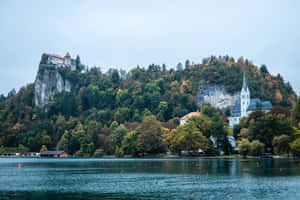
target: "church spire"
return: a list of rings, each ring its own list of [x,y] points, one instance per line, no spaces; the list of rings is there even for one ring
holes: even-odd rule
[[[243,88],[246,88],[244,89],[248,88],[247,84],[246,73],[244,68],[243,77]]]

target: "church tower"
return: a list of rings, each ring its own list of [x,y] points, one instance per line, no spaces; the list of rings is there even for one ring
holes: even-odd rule
[[[246,117],[248,115],[247,110],[248,107],[250,103],[250,93],[249,89],[247,85],[246,73],[244,69],[243,78],[243,84],[240,97],[241,101],[241,117]]]

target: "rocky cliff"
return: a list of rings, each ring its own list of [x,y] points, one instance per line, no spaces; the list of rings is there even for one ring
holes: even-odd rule
[[[35,95],[35,105],[40,108],[42,108],[50,102],[53,98],[56,93],[65,91],[70,93],[71,89],[71,84],[68,80],[64,80],[64,79],[55,66],[55,65],[40,64],[38,72],[34,83]]]
[[[209,85],[204,83],[204,81],[200,81],[199,85],[199,89],[197,93],[196,102],[198,105],[202,105],[204,103],[209,103],[209,104],[222,110],[226,110],[228,108],[232,108],[239,97],[239,93],[231,94],[227,92],[224,85]]]

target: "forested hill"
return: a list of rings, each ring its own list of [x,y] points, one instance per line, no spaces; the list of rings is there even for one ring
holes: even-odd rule
[[[0,146],[16,146],[22,144],[35,151],[39,150],[41,144],[49,144],[50,147],[54,148],[65,131],[73,129],[80,123],[87,134],[104,131],[114,120],[119,123],[134,122],[141,122],[144,116],[154,114],[161,122],[174,121],[189,112],[197,110],[197,106],[195,102],[200,80],[204,80],[208,84],[223,85],[230,94],[240,91],[242,84],[242,70],[246,68],[248,83],[252,98],[258,97],[264,100],[270,100],[273,104],[289,108],[296,102],[296,96],[291,86],[279,75],[274,76],[269,73],[266,66],[257,67],[247,60],[241,58],[236,61],[228,56],[218,58],[212,57],[203,60],[202,64],[192,64],[188,61],[183,65],[179,63],[175,69],[167,69],[165,65],[150,65],[146,68],[134,68],[127,73],[121,70],[111,69],[104,74],[99,68],[92,68],[83,72],[69,70],[65,68],[59,68],[58,70],[62,77],[70,81],[72,85],[72,92],[64,92],[56,94],[52,102],[43,109],[38,109],[34,104],[34,85],[30,84],[20,89],[18,93],[11,92],[7,97],[0,96]]]

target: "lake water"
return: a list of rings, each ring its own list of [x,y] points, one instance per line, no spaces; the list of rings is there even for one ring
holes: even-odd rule
[[[31,158],[0,158],[0,200],[7,200],[20,199],[53,200],[102,199],[173,199],[234,199],[238,200],[259,199],[300,199],[300,160],[284,159],[224,159],[220,158],[202,159],[53,159]]]

